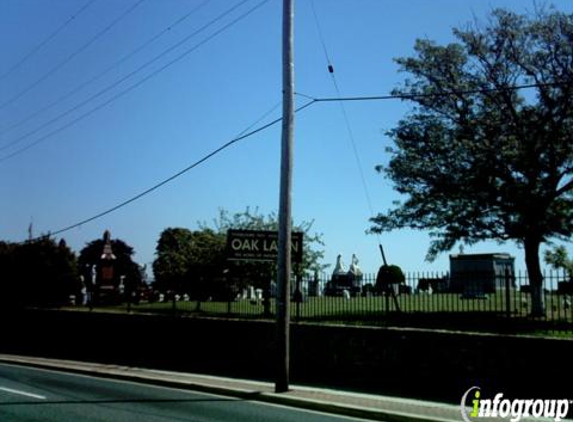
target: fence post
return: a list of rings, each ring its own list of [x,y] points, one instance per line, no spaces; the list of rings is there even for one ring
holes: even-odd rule
[[[299,273],[298,269],[298,265],[297,264],[296,284],[295,295],[296,317],[296,322],[299,323],[300,321],[300,308],[303,297],[301,289],[301,276]]]
[[[224,282],[226,290],[227,296],[227,314],[231,316],[232,310],[233,290],[231,286],[232,280],[229,267],[223,271]]]
[[[510,296],[511,280],[511,272],[509,268],[505,268],[505,288],[506,310],[506,317],[510,319],[511,313],[511,300]]]

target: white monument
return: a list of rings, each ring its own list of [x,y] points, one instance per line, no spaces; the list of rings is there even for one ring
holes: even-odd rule
[[[349,269],[349,273],[356,277],[361,277],[363,274],[358,265],[359,261],[355,254],[353,254],[351,264]]]
[[[333,271],[333,275],[341,275],[346,274],[347,271],[346,270],[342,259],[342,255],[340,253],[337,257],[336,263],[335,267]]]

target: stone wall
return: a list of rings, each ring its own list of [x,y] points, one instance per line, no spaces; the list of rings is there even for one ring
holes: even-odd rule
[[[488,396],[502,391],[506,397],[530,398],[535,397],[559,398],[570,393],[562,388],[572,381],[573,340],[492,335],[399,328],[377,328],[306,324],[292,325],[291,382],[319,386],[458,403],[465,391],[476,384]],[[4,315],[0,352],[81,360],[267,380],[273,380],[275,338],[273,322],[207,319],[79,312],[32,311],[19,315]]]

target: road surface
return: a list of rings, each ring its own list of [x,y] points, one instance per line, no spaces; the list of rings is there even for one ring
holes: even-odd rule
[[[55,422],[90,422],[94,421],[135,422],[189,421],[204,422],[261,422],[266,421],[289,422],[325,422],[330,421],[349,422],[355,419],[245,400],[170,388],[93,377],[48,370],[4,364],[0,364],[0,421]]]

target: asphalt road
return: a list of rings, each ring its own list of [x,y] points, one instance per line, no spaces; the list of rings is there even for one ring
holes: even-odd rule
[[[332,415],[239,399],[189,391],[121,381],[78,375],[55,371],[12,365],[0,364],[0,421],[13,422],[79,422],[103,421],[124,422],[196,421],[207,422],[260,422],[264,421],[283,422],[297,422],[358,421],[356,419]]]

